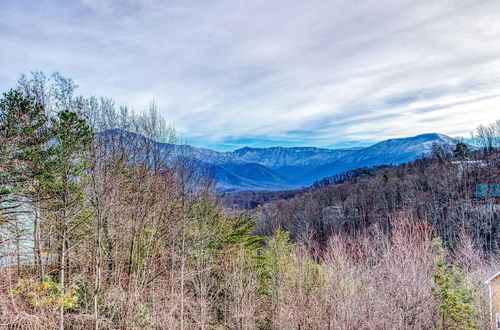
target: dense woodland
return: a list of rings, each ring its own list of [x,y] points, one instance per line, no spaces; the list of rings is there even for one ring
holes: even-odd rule
[[[390,233],[392,219],[402,214],[427,222],[433,229],[435,235],[441,237],[449,248],[455,248],[463,235],[468,235],[478,247],[489,253],[497,253],[500,246],[500,206],[498,198],[477,198],[476,193],[476,185],[500,182],[499,152],[495,150],[489,152],[481,151],[468,152],[468,157],[453,157],[453,153],[438,155],[395,166],[382,166],[374,168],[350,171],[345,174],[327,178],[316,184],[314,188],[300,191],[297,196],[290,197],[290,192],[284,192],[281,199],[268,203],[267,192],[250,194],[251,205],[258,205],[255,212],[260,220],[258,228],[259,233],[268,235],[278,228],[286,229],[295,237],[303,239],[309,235],[313,235],[314,240],[325,243],[333,233],[338,233],[353,236],[375,225]],[[230,200],[234,203],[244,203],[246,196],[235,196]],[[272,197],[279,196],[281,192],[272,192]],[[466,163],[471,160],[475,163]]]
[[[153,141],[176,143],[176,133],[159,115],[154,103],[147,111],[136,113],[105,98],[76,96],[76,84],[56,73],[49,77],[39,72],[20,78],[18,85],[1,96],[0,110],[0,327],[23,329],[199,329],[487,329],[489,308],[484,280],[499,269],[500,220],[499,203],[493,198],[475,198],[476,183],[500,183],[498,143],[500,122],[478,128],[473,137],[478,150],[470,150],[461,143],[452,151],[436,149],[433,157],[408,164],[361,170],[323,181],[309,190],[270,195],[260,194],[219,197],[212,190],[213,182],[175,148],[160,150]],[[251,209],[265,199],[272,201],[247,213],[234,209],[239,204]],[[466,166],[455,162],[472,159],[483,161]],[[234,206],[226,210],[221,200]]]

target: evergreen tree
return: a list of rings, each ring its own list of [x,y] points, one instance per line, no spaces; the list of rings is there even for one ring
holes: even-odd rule
[[[14,215],[23,212],[20,208],[22,201],[21,194],[25,197],[27,192],[25,188],[30,185],[35,177],[44,171],[43,160],[47,155],[47,142],[50,138],[50,133],[47,128],[47,119],[44,114],[42,106],[30,98],[26,97],[20,92],[12,90],[6,93],[0,101],[0,216]]]
[[[473,298],[471,292],[465,286],[463,282],[463,276],[457,266],[449,266],[446,262],[446,252],[442,245],[441,240],[437,239],[435,243],[438,255],[436,259],[436,272],[434,276],[435,287],[433,289],[433,294],[438,303],[438,312],[441,318],[438,322],[439,329],[479,329],[478,324],[473,306]]]
[[[224,284],[225,273],[235,267],[242,268],[241,277],[237,279],[240,283],[239,287],[242,291],[246,290],[252,276],[256,274],[260,258],[259,253],[265,238],[252,235],[256,220],[245,214],[231,216],[225,214],[218,202],[213,197],[206,195],[193,204],[187,216],[188,226],[186,242],[191,248],[188,254],[188,260],[192,268],[196,270],[192,283],[197,296],[200,300],[211,301],[214,308],[213,314],[221,316],[220,320],[213,320],[214,324],[227,319],[228,308],[225,303],[232,300],[235,305],[240,303],[244,296],[235,297],[239,294]],[[207,313],[201,307],[199,313]],[[232,324],[225,326],[234,327]]]
[[[52,138],[50,152],[45,164],[47,170],[37,177],[39,192],[45,196],[46,200],[43,205],[47,220],[57,233],[58,241],[57,249],[59,264],[59,275],[61,294],[65,294],[67,275],[71,268],[68,251],[76,245],[76,233],[88,216],[85,211],[85,192],[84,188],[87,182],[87,176],[86,172],[89,167],[90,163],[88,154],[93,140],[93,135],[90,128],[83,119],[79,118],[76,113],[68,111],[60,111],[51,124],[51,132]],[[64,307],[61,303],[60,310],[60,328],[64,329]]]
[[[465,143],[461,142],[458,142],[456,145],[453,153],[454,157],[462,159],[464,159],[469,156],[470,151],[468,147]]]

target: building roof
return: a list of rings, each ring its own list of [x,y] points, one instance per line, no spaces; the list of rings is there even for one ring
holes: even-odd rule
[[[500,276],[500,271],[498,272],[493,276],[486,281],[484,282],[487,284],[489,283],[494,279],[499,276]]]
[[[485,164],[486,166],[486,162],[483,160],[455,160],[450,162],[453,164],[459,165],[468,164]]]

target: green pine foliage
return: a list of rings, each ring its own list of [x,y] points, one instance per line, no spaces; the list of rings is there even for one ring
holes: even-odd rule
[[[51,137],[47,126],[48,120],[41,105],[17,91],[12,90],[4,94],[0,102],[0,215],[6,216],[18,213],[21,202],[19,195],[25,195],[29,193],[29,189],[37,175],[44,172],[43,160],[47,157],[47,143]]]
[[[439,329],[479,329],[475,311],[473,305],[474,299],[471,291],[465,286],[462,272],[458,266],[451,266],[446,263],[446,251],[442,246],[441,239],[435,239],[435,246],[437,251],[436,266],[436,272],[434,276],[435,287],[433,289],[433,294],[438,303],[438,312],[440,319],[437,323]]]
[[[470,150],[466,143],[460,142],[458,142],[455,147],[454,151],[453,152],[453,156],[457,158],[464,159],[468,157],[470,153]]]
[[[252,283],[262,262],[261,250],[264,243],[264,238],[253,234],[255,220],[246,214],[232,215],[226,215],[216,199],[208,195],[203,197],[192,205],[186,219],[187,226],[186,243],[190,248],[188,254],[188,260],[192,268],[200,270],[198,274],[193,277],[192,286],[197,294],[207,300],[216,301],[214,315],[220,315],[222,319],[228,319],[224,317],[228,312],[227,303],[242,298],[235,296],[234,288],[228,286],[225,277],[228,273],[236,270],[240,271],[239,286],[242,290],[247,290]],[[223,327],[235,325],[220,324]],[[218,321],[213,319],[213,324],[218,324]]]
[[[56,209],[80,203],[84,197],[84,192],[83,187],[85,186],[87,177],[86,171],[90,164],[88,155],[93,139],[93,134],[89,126],[73,112],[67,111],[63,111],[58,114],[56,119],[52,119],[51,124],[51,144],[48,150],[48,156],[45,160],[45,171],[37,176],[40,192],[43,192],[46,198],[50,200],[52,208]]]

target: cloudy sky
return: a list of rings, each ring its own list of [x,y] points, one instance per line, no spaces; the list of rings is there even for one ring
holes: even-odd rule
[[[466,134],[478,125],[500,119],[500,0],[355,0],[202,0],[194,1],[172,0],[83,0],[77,1],[21,0],[0,0],[0,90],[5,91],[14,85],[20,73],[41,70],[48,73],[58,71],[77,82],[81,94],[110,97],[137,110],[145,109],[153,99],[167,120],[173,122],[186,140],[194,145],[229,150],[244,146],[359,146],[389,138],[432,132],[440,132],[453,136]]]

